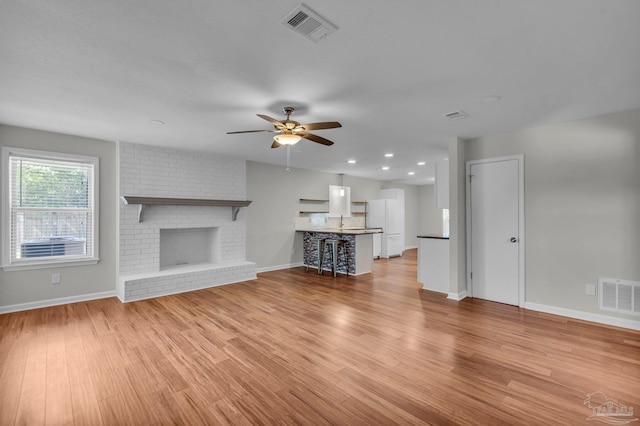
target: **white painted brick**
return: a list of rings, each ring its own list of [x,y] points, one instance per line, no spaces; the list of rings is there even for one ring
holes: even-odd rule
[[[192,198],[246,199],[246,161],[173,149],[125,143],[120,144],[120,195],[129,195]],[[218,261],[225,263],[244,261],[246,256],[245,228],[245,217],[242,209],[236,222],[231,221],[231,212],[229,207],[179,206],[153,206],[146,209],[143,223],[137,222],[137,206],[120,205],[120,269],[121,275],[159,272],[159,230],[163,228],[219,227],[220,252]],[[167,292],[181,289],[205,287],[244,277],[255,278],[255,265],[248,267],[248,272],[222,272],[218,270],[213,274],[208,272],[184,275],[178,274],[172,278],[148,280],[144,285],[155,294],[162,294],[162,290],[154,289],[154,285],[167,285]],[[129,286],[125,290],[125,298],[133,297]]]

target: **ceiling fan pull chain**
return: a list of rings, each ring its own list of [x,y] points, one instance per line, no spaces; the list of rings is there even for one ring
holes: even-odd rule
[[[286,171],[289,173],[291,173],[290,164],[290,145],[288,145],[286,146],[287,158],[287,166]]]

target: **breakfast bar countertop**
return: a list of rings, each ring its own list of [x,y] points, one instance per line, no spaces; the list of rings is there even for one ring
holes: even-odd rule
[[[300,228],[296,229],[296,232],[307,232],[328,233],[350,235],[355,235],[372,234],[383,233],[382,228],[311,228]]]

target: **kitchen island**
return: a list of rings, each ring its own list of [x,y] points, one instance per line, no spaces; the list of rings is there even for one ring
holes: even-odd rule
[[[373,235],[383,232],[381,228],[311,228],[307,229],[296,229],[296,232],[303,232],[304,263],[310,268],[318,269],[318,245],[311,241],[315,238],[334,239],[342,241],[341,245],[338,249],[337,264],[337,273],[353,275],[359,275],[371,272],[373,265]],[[331,271],[332,264],[331,259],[331,249],[325,250],[322,263],[322,270],[326,270]]]

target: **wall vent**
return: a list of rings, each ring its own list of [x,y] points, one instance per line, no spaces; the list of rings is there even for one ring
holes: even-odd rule
[[[470,115],[465,112],[460,110],[458,111],[454,111],[444,114],[445,117],[452,120],[468,118],[469,116]]]
[[[600,310],[610,311],[640,316],[640,282],[628,281],[616,279],[602,278],[598,278],[598,297]]]
[[[282,24],[315,43],[325,38],[330,34],[337,30],[337,27],[303,4],[301,4],[284,17],[281,21]]]

